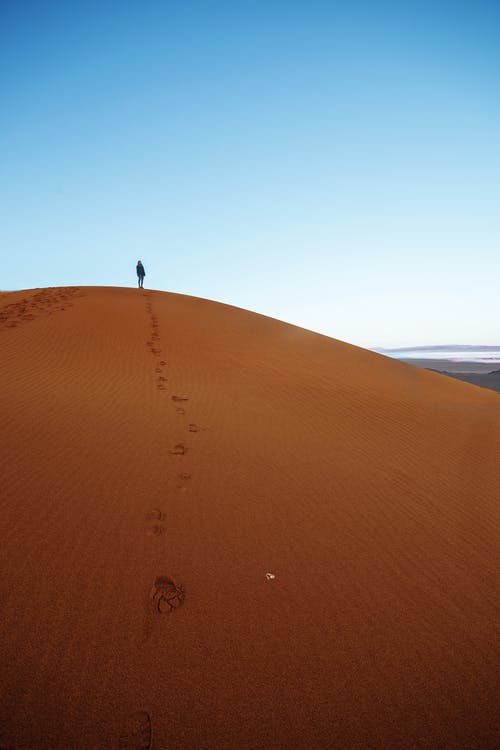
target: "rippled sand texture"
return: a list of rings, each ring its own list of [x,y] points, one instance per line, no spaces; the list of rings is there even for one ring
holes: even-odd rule
[[[243,310],[195,298],[138,289],[66,288],[3,294],[0,303],[2,441],[0,451],[0,747],[4,750],[127,750],[364,749],[500,748],[498,725],[498,575],[500,472],[500,398],[490,392]]]

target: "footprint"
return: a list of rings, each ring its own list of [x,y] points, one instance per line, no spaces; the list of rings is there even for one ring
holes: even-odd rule
[[[166,366],[167,362],[162,360],[161,362],[160,360],[160,365],[162,366]]]
[[[185,597],[185,592],[182,585],[178,585],[171,579],[165,576],[158,576],[155,581],[154,586],[151,590],[150,595],[150,600],[155,611],[161,614],[168,613],[181,606]]]
[[[189,423],[188,428],[189,431],[194,433],[200,431],[200,428],[195,424],[190,424]]]
[[[152,728],[150,716],[146,711],[138,711],[126,718],[124,723],[123,732],[119,738],[118,750],[151,750],[152,746]]]
[[[191,474],[187,472],[183,472],[178,475],[180,480],[178,484],[177,485],[177,489],[181,491],[182,492],[186,492],[187,488],[185,484],[185,482],[191,478]]]
[[[173,401],[178,402],[188,401],[189,400],[187,397],[183,397],[175,395],[171,395],[173,396],[171,397]]]
[[[152,521],[160,521],[164,520],[164,515],[160,509],[158,508],[153,508],[146,516],[147,520]]]
[[[184,408],[179,407],[179,408],[176,409],[176,413],[179,415],[185,415],[186,412]]]
[[[152,536],[157,536],[161,535],[164,531],[164,527],[162,525],[158,524],[153,524],[155,525],[150,526],[147,531],[147,535]]]
[[[186,453],[187,452],[187,448],[182,444],[177,444],[173,448],[169,450],[169,454],[176,455],[182,455]]]

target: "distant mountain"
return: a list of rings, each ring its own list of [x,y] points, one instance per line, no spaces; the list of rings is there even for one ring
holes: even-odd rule
[[[496,346],[488,345],[432,345],[430,346],[398,347],[393,348],[373,347],[372,351],[381,353],[382,352],[394,352],[417,351],[424,351],[428,352],[433,351],[438,351],[442,352],[451,351],[482,351],[486,352],[491,351],[500,351],[500,345]]]

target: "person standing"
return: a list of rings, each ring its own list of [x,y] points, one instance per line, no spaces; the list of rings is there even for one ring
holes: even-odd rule
[[[138,284],[139,288],[143,288],[143,283],[145,275],[145,270],[141,260],[139,260],[136,267],[136,270],[138,278]]]

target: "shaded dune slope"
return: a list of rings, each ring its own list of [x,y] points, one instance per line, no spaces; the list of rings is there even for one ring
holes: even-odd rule
[[[146,290],[111,288],[60,288],[11,293],[0,298],[2,433],[0,523],[0,748],[82,748],[219,749],[304,748],[498,748],[498,591],[500,405],[498,395],[253,313],[200,299]]]

